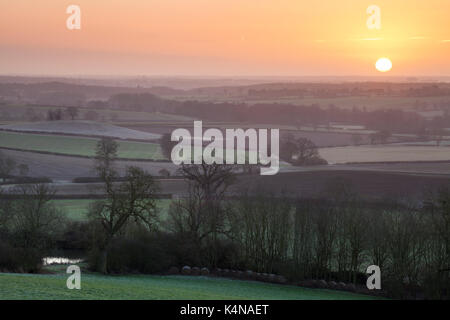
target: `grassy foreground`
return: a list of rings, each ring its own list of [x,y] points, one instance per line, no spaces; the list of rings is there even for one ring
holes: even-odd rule
[[[66,288],[67,275],[61,270],[57,274],[47,275],[15,274],[0,274],[0,300],[27,299],[39,300],[64,299],[128,299],[149,300],[153,299],[168,300],[202,300],[211,299],[224,300],[229,299],[272,300],[323,300],[327,299],[340,300],[349,300],[374,299],[374,297],[339,291],[305,288],[248,281],[232,280],[220,278],[175,276],[152,276],[144,275],[122,276],[106,276],[95,274],[82,274],[81,283],[81,290],[70,290]]]

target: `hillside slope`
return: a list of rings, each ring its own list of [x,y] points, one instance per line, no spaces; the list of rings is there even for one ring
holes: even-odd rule
[[[339,291],[316,289],[311,289],[293,286],[270,284],[261,282],[232,280],[220,278],[173,276],[149,276],[145,275],[123,276],[106,276],[95,274],[83,274],[81,284],[81,290],[67,290],[66,285],[67,275],[62,273],[53,275],[7,274],[0,273],[0,299],[73,299],[77,300],[92,299],[157,299],[170,300],[174,299],[201,300],[209,299],[228,300],[236,299],[267,300],[287,299],[292,300],[315,300],[319,299],[346,300],[375,299],[375,297]]]
[[[0,126],[0,130],[7,130],[25,132],[59,133],[64,134],[95,136],[102,136],[123,139],[156,140],[160,138],[160,134],[149,133],[121,127],[105,123],[101,123],[92,121],[84,121],[80,120],[70,121],[61,120],[59,121],[49,121],[4,125]]]

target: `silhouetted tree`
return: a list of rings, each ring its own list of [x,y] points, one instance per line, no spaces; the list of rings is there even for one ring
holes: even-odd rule
[[[130,220],[143,225],[147,228],[151,228],[156,219],[156,203],[155,196],[159,188],[157,183],[150,174],[140,168],[134,167],[127,167],[124,181],[120,183],[114,183],[114,178],[118,175],[113,167],[113,163],[117,156],[117,142],[104,138],[97,145],[95,168],[100,178],[104,184],[106,199],[94,202],[89,211],[90,221],[97,222],[102,226],[105,236],[99,245],[101,253],[98,265],[98,270],[103,273],[107,273],[108,258],[108,250],[112,240],[124,227]]]
[[[79,111],[77,107],[71,106],[66,109],[67,114],[70,116],[71,120],[73,120],[78,116],[79,112]]]
[[[166,159],[171,159],[171,154],[173,147],[179,142],[175,141],[171,141],[171,135],[170,133],[166,133],[164,134],[163,134],[159,141],[163,155]]]
[[[317,147],[311,140],[302,137],[298,138],[295,138],[291,135],[287,135],[282,141],[280,147],[280,158],[285,161],[297,165],[326,164],[326,161],[320,157]]]

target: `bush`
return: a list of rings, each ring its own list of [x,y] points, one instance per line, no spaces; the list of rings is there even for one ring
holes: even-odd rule
[[[301,163],[294,165],[326,165],[329,163],[326,160],[318,156],[319,157],[315,157],[308,159]]]
[[[176,275],[180,273],[178,268],[176,267],[171,267],[168,272],[169,275]]]
[[[181,269],[185,265],[194,266],[205,266],[205,268],[211,268],[212,266],[208,264],[211,248],[207,245],[204,247],[199,247],[192,238],[184,234],[171,234],[162,232],[152,233],[141,230],[139,233],[133,232],[133,236],[115,238],[110,245],[108,251],[108,272],[119,273],[128,273],[132,272],[147,273],[165,273],[172,267],[177,267]],[[61,242],[60,247],[75,249],[84,249],[87,243],[86,236],[83,232],[82,224],[72,224],[67,230],[64,236],[67,241]],[[215,248],[219,248],[218,265],[231,266],[236,264],[237,248],[228,241],[216,241]],[[101,250],[95,247],[90,250],[88,260],[91,269],[96,270],[100,260]],[[200,269],[194,272],[201,274]]]
[[[160,273],[165,271],[174,265],[174,257],[169,254],[165,249],[163,244],[155,238],[144,237],[139,239],[117,239],[113,241],[108,251],[108,263],[107,267],[108,271],[115,273],[128,273],[132,272],[147,273]]]
[[[57,245],[58,249],[69,250],[81,250],[88,251],[90,244],[90,224],[87,222],[69,222],[59,239],[57,239]]]
[[[38,272],[41,269],[43,256],[38,250],[34,249],[15,248],[8,243],[4,242],[0,242],[0,268],[3,272],[34,273]]]
[[[193,267],[191,270],[191,275],[196,275],[194,276],[200,275],[200,268],[198,267]]]

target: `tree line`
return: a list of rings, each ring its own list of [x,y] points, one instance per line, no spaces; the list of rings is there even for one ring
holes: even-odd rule
[[[118,145],[114,140],[103,138],[97,145],[94,167],[101,181],[105,197],[93,202],[88,211],[87,220],[82,222],[68,221],[53,202],[54,190],[46,184],[33,184],[16,187],[13,198],[0,193],[0,270],[38,272],[42,266],[42,258],[52,249],[79,249],[85,252],[91,269],[107,274],[136,272],[147,273],[162,273],[174,266],[202,266],[281,274],[293,282],[312,279],[321,279],[364,284],[366,267],[375,264],[381,268],[383,288],[389,296],[399,298],[449,298],[450,273],[450,189],[442,188],[419,206],[406,203],[383,201],[381,205],[369,205],[344,181],[336,181],[317,199],[296,198],[282,192],[261,188],[230,191],[236,180],[236,167],[227,165],[182,165],[179,173],[184,177],[188,187],[185,193],[173,200],[167,213],[162,213],[156,200],[159,189],[157,181],[141,168],[129,167],[119,180],[114,166]]]
[[[297,126],[306,125],[327,125],[331,122],[353,123],[363,125],[370,130],[406,133],[415,133],[426,132],[430,130],[437,129],[436,124],[441,128],[450,127],[450,118],[448,114],[438,118],[432,123],[428,121],[418,113],[392,109],[368,111],[362,105],[347,109],[338,107],[332,104],[325,106],[317,104],[305,105],[297,105],[281,103],[260,103],[252,104],[237,102],[184,101],[179,101],[164,99],[149,93],[135,94],[124,94],[112,95],[107,103],[113,108],[118,108],[136,111],[157,112],[155,111],[189,116],[203,120],[218,121],[248,122],[255,123],[284,124]]]

